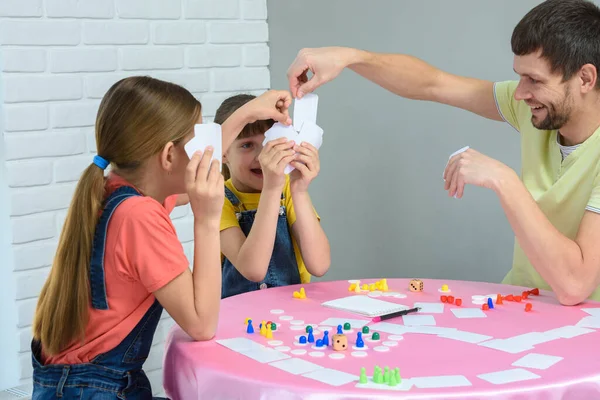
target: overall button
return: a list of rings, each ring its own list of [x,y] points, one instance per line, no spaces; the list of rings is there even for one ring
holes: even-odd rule
[[[267,288],[267,284],[265,283],[261,283],[259,288],[262,290]]]

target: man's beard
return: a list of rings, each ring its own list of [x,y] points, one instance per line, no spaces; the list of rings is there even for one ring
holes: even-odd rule
[[[557,130],[563,127],[569,121],[572,110],[572,104],[568,86],[563,99],[558,105],[552,103],[547,106],[544,106],[547,112],[546,116],[543,120],[536,123],[533,116],[532,119],[532,123],[534,127],[540,130]]]

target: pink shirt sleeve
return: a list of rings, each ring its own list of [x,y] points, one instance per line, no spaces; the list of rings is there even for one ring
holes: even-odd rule
[[[121,272],[126,279],[140,281],[149,292],[154,292],[168,283],[188,268],[189,264],[168,213],[165,207],[149,197],[135,197],[125,201],[116,211],[111,222],[120,225],[116,255],[120,260]]]

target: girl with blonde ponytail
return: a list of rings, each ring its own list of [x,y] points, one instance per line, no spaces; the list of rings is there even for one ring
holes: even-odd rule
[[[60,238],[52,269],[39,297],[33,328],[32,354],[34,390],[32,399],[77,398],[152,399],[152,390],[142,367],[152,344],[153,336],[164,307],[179,325],[195,340],[209,340],[214,336],[218,320],[221,291],[221,269],[219,227],[224,197],[222,176],[209,148],[188,157],[183,146],[194,136],[194,125],[201,122],[201,104],[185,89],[174,84],[147,77],[130,77],[115,83],[107,92],[100,105],[95,128],[97,155],[83,173],[76,188]],[[291,122],[287,112],[291,99],[288,92],[268,91],[222,123],[224,152],[245,125],[259,119],[272,118],[286,124]],[[194,215],[194,256],[192,273],[169,216],[180,194],[188,198]],[[110,164],[111,170],[106,178],[104,171]]]

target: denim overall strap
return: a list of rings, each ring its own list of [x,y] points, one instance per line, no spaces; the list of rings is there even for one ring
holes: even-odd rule
[[[226,257],[223,257],[222,272],[222,298],[230,297],[234,295],[252,291],[272,287],[291,285],[300,283],[300,278],[291,235],[289,228],[285,206],[281,205],[277,222],[276,233],[273,251],[265,278],[260,282],[254,282],[245,278]],[[238,220],[240,227],[245,235],[248,236],[255,219],[256,210],[238,212]]]
[[[96,309],[103,310],[109,309],[107,301],[105,282],[104,263],[105,245],[108,226],[111,217],[115,210],[123,201],[132,196],[140,196],[141,194],[133,188],[128,186],[122,186],[113,192],[106,200],[104,204],[104,209],[96,227],[93,243],[93,247],[90,268],[90,282],[92,306]]]
[[[235,195],[226,185],[224,188],[225,193],[225,197],[229,200],[234,207],[238,206],[240,203],[239,199]]]

